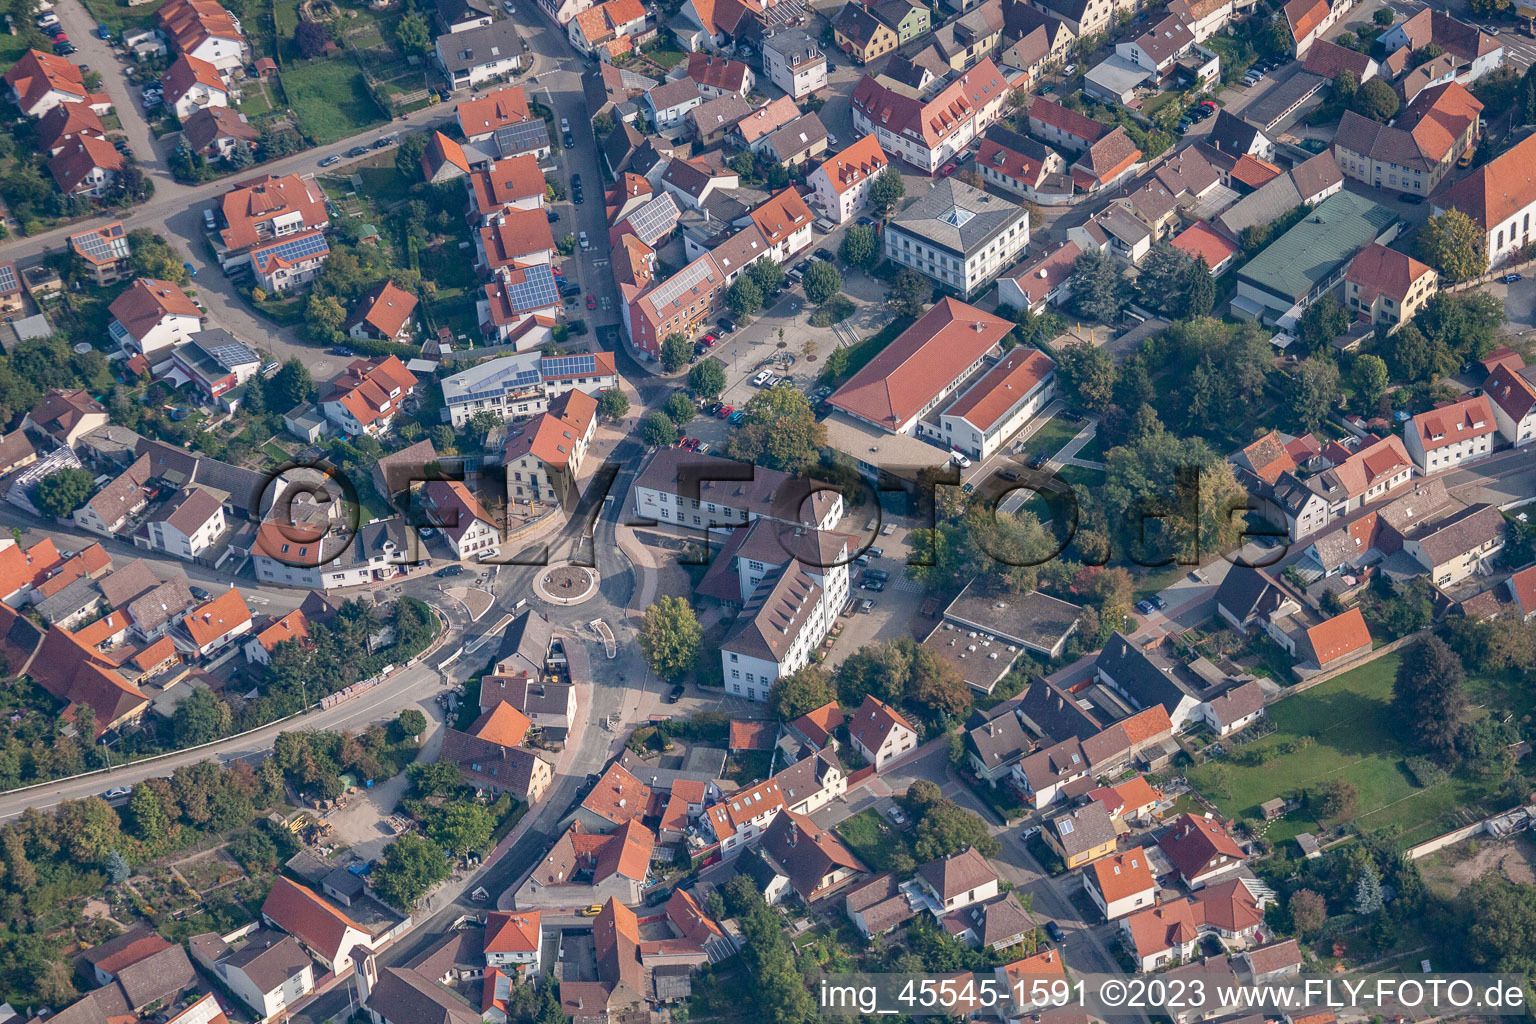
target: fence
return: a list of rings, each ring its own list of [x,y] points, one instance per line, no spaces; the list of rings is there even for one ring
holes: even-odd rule
[[[1462,827],[1410,848],[1405,852],[1408,859],[1415,861],[1484,831],[1487,823],[1487,819]]]

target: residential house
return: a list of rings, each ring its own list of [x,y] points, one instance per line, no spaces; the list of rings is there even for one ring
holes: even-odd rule
[[[900,43],[897,31],[876,17],[870,8],[858,3],[850,3],[842,6],[832,21],[836,45],[860,63],[866,64],[895,50]]]
[[[166,553],[185,560],[197,560],[210,557],[225,535],[227,528],[222,499],[202,487],[183,488],[151,515],[134,535],[135,546]]]
[[[1076,242],[1066,241],[1055,246],[1019,266],[1017,270],[998,277],[998,305],[1014,309],[1026,309],[1038,315],[1050,306],[1060,306],[1071,297],[1070,281],[1076,260],[1083,250]]]
[[[985,460],[1000,449],[1026,422],[1042,411],[1054,396],[1055,362],[1039,350],[1020,346],[1012,350],[994,365],[940,414],[939,424],[944,440],[952,450],[963,451],[978,460]]]
[[[483,948],[486,967],[498,970],[523,982],[531,982],[539,979],[544,945],[542,939],[541,912],[535,910],[515,912],[495,911],[487,914]]]
[[[1171,13],[1136,38],[1116,43],[1115,54],[1135,66],[1155,76],[1160,80],[1170,72],[1175,62],[1196,44],[1192,29],[1176,14]]]
[[[227,106],[207,106],[194,112],[183,122],[182,137],[189,149],[209,160],[232,161],[237,151],[252,155],[260,137],[260,131],[249,122],[244,114]]]
[[[1202,703],[1196,710],[1196,714],[1217,736],[1225,736],[1240,731],[1264,715],[1265,697],[1263,686],[1255,680],[1240,684],[1225,692]]]
[[[685,77],[693,81],[705,98],[717,98],[724,95],[734,94],[744,99],[752,92],[756,79],[750,67],[742,62],[704,53],[691,53],[687,60]]]
[[[1171,13],[1180,17],[1184,24],[1190,28],[1197,43],[1201,43],[1227,26],[1232,21],[1235,5],[1231,0],[1172,0],[1168,8]]]
[[[374,1024],[411,1024],[416,1021],[431,1021],[435,1024],[476,1024],[485,1017],[460,996],[414,969],[389,967],[379,970],[371,953],[361,951],[352,966],[352,974],[363,1015]]]
[[[305,285],[318,276],[330,252],[327,240],[320,230],[312,230],[275,242],[253,247],[248,252],[249,263],[252,268],[255,281],[270,293],[280,293]]]
[[[106,94],[92,94],[84,87],[82,69],[65,58],[35,50],[26,50],[4,76],[10,98],[25,116],[36,119],[42,117],[61,104],[85,104],[98,114],[106,113],[113,106]]]
[[[129,519],[147,507],[152,490],[148,485],[152,475],[149,457],[141,456],[124,471],[98,490],[71,514],[70,518],[76,526],[106,537],[113,537],[127,526]]]
[[[1174,237],[1171,244],[1193,260],[1204,259],[1213,277],[1219,277],[1234,266],[1241,251],[1240,247],[1202,221],[1197,221]]]
[[[1134,848],[1093,862],[1083,876],[1084,889],[1107,920],[1112,921],[1155,904],[1157,896],[1157,886],[1144,849]]]
[[[732,793],[705,809],[702,821],[718,844],[723,859],[729,859],[739,854],[746,847],[756,842],[785,808],[784,798],[777,781],[771,779]]]
[[[498,525],[478,499],[460,480],[431,480],[422,485],[421,499],[431,521],[443,534],[455,558],[462,561],[470,558],[481,559],[496,552],[500,544],[501,536]]]
[[[229,91],[215,66],[196,57],[183,54],[174,61],[163,75],[164,104],[175,112],[178,118],[187,119],[196,111],[213,107],[229,107]]]
[[[1082,152],[1068,169],[1075,187],[1081,192],[1095,192],[1112,187],[1136,173],[1144,155],[1122,126],[1118,126]]]
[[[503,465],[509,469],[512,479],[507,483],[509,496],[516,500],[535,500],[555,504],[576,496],[576,482],[596,424],[597,400],[581,390],[570,390],[552,400],[549,409],[524,426],[522,433],[506,442],[503,454]]]
[[[1071,194],[1071,182],[1065,179],[1066,162],[1058,153],[1034,140],[1003,127],[993,126],[987,130],[975,159],[974,169],[985,181],[1031,201]]]
[[[249,48],[238,19],[214,0],[171,0],[156,11],[154,19],[176,53],[200,59],[214,66],[226,79],[247,62]]]
[[[934,31],[931,47],[952,71],[963,71],[995,53],[1001,45],[1004,22],[1001,0],[984,0],[980,4],[938,26]]]
[[[327,420],[352,437],[361,434],[377,435],[388,431],[398,413],[401,400],[412,394],[417,382],[416,378],[396,356],[380,359],[360,359],[353,361],[321,390],[320,407]]]
[[[769,247],[769,255],[776,263],[784,264],[811,245],[813,216],[808,206],[795,189],[787,188],[753,210],[750,215],[752,222],[761,232]]]
[[[526,94],[521,86],[511,86],[489,92],[482,96],[461,102],[455,107],[455,116],[461,131],[468,143],[482,143],[493,140],[499,131],[513,128],[529,121],[531,117]]]
[[[460,144],[440,132],[434,132],[422,153],[420,163],[424,180],[431,184],[440,184],[467,176],[472,172],[469,158]]]
[[[1443,12],[1424,8],[1389,28],[1380,38],[1384,52],[1395,57],[1400,54],[1405,56],[1432,46],[1454,62],[1456,82],[1468,86],[1503,63],[1506,49],[1499,39],[1475,26],[1458,20]]]
[[[259,927],[236,948],[231,948],[218,934],[206,933],[192,936],[188,942],[193,959],[216,977],[263,1022],[276,1018],[290,1006],[315,990],[314,963],[294,936]]]
[[[787,809],[775,817],[764,833],[758,848],[759,855],[777,872],[787,877],[791,889],[809,906],[832,895],[867,870],[835,832],[823,828],[804,815]]]
[[[122,156],[113,145],[90,135],[79,135],[65,143],[48,164],[49,170],[61,192],[67,195],[79,195],[102,198],[113,188],[126,165]]]
[[[1353,608],[1305,630],[1289,643],[1288,650],[1299,661],[1298,670],[1307,672],[1330,671],[1367,653],[1372,649],[1372,638],[1359,608]]]
[[[463,31],[438,35],[435,40],[436,62],[452,83],[455,89],[467,88],[474,89],[507,76],[522,66],[522,56],[527,47],[514,20],[507,18]]]
[[[490,224],[498,214],[509,208],[524,210],[537,210],[545,205],[547,185],[537,158],[529,155],[519,155],[486,164],[475,169],[467,178],[474,214],[480,227]]]
[[[547,410],[551,400],[570,390],[579,389],[592,396],[620,385],[612,352],[596,352],[554,357],[534,351],[485,361],[441,381],[443,399],[454,427],[462,427],[475,412],[490,411],[502,419],[525,418]],[[535,303],[543,300],[531,298],[525,301]]]
[[[452,33],[462,32],[491,24],[494,19],[494,8],[483,0],[437,0],[433,12],[434,20],[441,32]]]
[[[1374,324],[1387,324],[1389,333],[1413,318],[1438,290],[1438,275],[1433,269],[1405,254],[1373,243],[1361,250],[1351,262],[1344,279],[1344,303],[1362,319]]]
[[[1491,561],[1505,545],[1506,524],[1498,508],[1487,504],[1470,506],[1439,521],[1424,527],[1407,537],[1403,543],[1403,550],[1426,569],[1436,587],[1453,588],[1476,573],[1486,572]]]
[[[1299,60],[1305,57],[1309,48],[1331,28],[1349,5],[1343,0],[1332,6],[1328,0],[1289,0],[1284,9],[1284,17],[1291,36],[1295,56]]]
[[[1445,471],[1490,454],[1498,437],[1498,428],[1488,396],[1484,394],[1441,406],[1412,418],[1404,427],[1404,443],[1416,467],[1421,474]]]
[[[1333,83],[1345,70],[1354,75],[1356,82],[1361,84],[1377,75],[1380,69],[1376,61],[1367,54],[1337,44],[1325,39],[1317,39],[1308,50],[1303,66],[1306,72],[1320,76]]]
[[[941,914],[958,910],[996,897],[999,893],[999,876],[986,857],[973,846],[965,850],[924,863],[917,868],[916,879],[936,903]]]
[[[522,801],[533,805],[543,798],[553,780],[553,765],[536,751],[503,742],[498,737],[502,729],[493,711],[481,718],[480,733],[446,730],[440,760],[457,765],[464,778],[480,792],[495,795],[505,792]],[[511,718],[503,711],[501,718]]]
[[[309,637],[308,621],[302,610],[296,610],[271,621],[242,648],[248,661],[265,665],[270,663],[271,657],[279,644],[290,641],[305,643]]]
[[[294,174],[279,176],[269,174],[236,186],[224,195],[217,209],[224,226],[219,232],[219,260],[226,272],[250,262],[252,250],[272,242],[324,231],[330,224],[324,193],[316,183]]]
[[[1201,816],[1185,812],[1166,830],[1158,841],[1158,847],[1173,867],[1181,882],[1190,890],[1197,890],[1240,868],[1246,861],[1247,855],[1231,837],[1221,821],[1209,815]]]
[[[491,283],[484,286],[483,297],[477,299],[476,308],[482,334],[495,343],[512,345],[520,352],[536,348],[552,339],[552,330],[561,309],[552,266],[541,263],[522,267],[504,268]]]
[[[877,0],[867,6],[876,19],[896,33],[898,45],[904,45],[920,37],[927,35],[931,27],[931,10],[926,6],[906,0]]]
[[[783,796],[787,809],[797,814],[810,815],[832,801],[845,795],[847,788],[847,777],[833,749],[822,749],[783,769],[774,777]]]
[[[896,878],[888,871],[849,890],[844,896],[844,911],[862,935],[868,938],[885,933],[916,915],[917,907],[902,890]]]
[[[180,623],[178,632],[174,636],[178,647],[190,655],[205,658],[213,655],[252,630],[252,615],[243,597],[237,588],[232,588],[198,607],[192,609]]]
[[[950,935],[969,946],[982,949],[1003,950],[1019,944],[1034,929],[1034,922],[1014,892],[1007,892],[942,915],[941,922]]]
[[[764,136],[752,145],[752,152],[760,157],[792,167],[798,167],[823,155],[828,148],[829,134],[816,113],[809,113],[796,118],[788,124]]]
[[[693,138],[701,146],[708,146],[723,140],[728,132],[743,118],[750,115],[751,107],[744,99],[732,93],[704,103],[686,113],[686,120]],[[673,164],[692,166],[688,161],[674,160]],[[640,182],[649,183],[643,178],[632,176]]]
[[[387,341],[408,344],[411,337],[411,318],[417,306],[417,298],[391,281],[385,281],[366,292],[358,299],[349,318],[343,325],[344,331],[353,339]]]
[[[1415,466],[1403,441],[1395,435],[1365,440],[1357,450],[1342,461],[1303,480],[1291,471],[1281,471],[1273,487],[1273,506],[1283,520],[1291,539],[1297,541],[1316,533],[1338,518],[1384,496],[1410,481]]]
[[[1008,97],[1014,87],[992,61],[984,57],[977,65],[954,79],[929,98],[916,98],[906,88],[894,88],[875,76],[866,75],[854,89],[852,101],[854,131],[860,135],[875,134],[883,152],[890,157],[898,157],[930,176],[966,149],[970,142],[999,120],[1006,108]]]
[[[691,338],[702,324],[716,315],[725,290],[724,275],[709,253],[705,253],[667,279],[639,292],[620,309],[631,341],[643,356],[652,360],[659,359],[661,342],[675,332]]]
[[[1494,367],[1482,385],[1482,391],[1489,399],[1502,439],[1518,447],[1528,443],[1536,434],[1536,387],[1531,378],[1536,372],[1503,363]]]
[[[762,41],[762,50],[765,72],[771,82],[798,103],[827,86],[827,61],[818,43],[802,30],[790,28],[776,31]]]
[[[73,446],[79,438],[107,425],[109,418],[105,407],[95,401],[85,389],[64,390],[49,387],[38,404],[25,415],[20,429],[35,435],[44,435],[65,446]]]
[[[132,276],[130,263],[131,249],[126,230],[121,222],[113,222],[96,229],[92,229],[69,236],[69,245],[72,252],[79,256],[98,286],[105,286],[117,283]]]
[[[365,929],[313,890],[286,877],[278,876],[261,907],[261,919],[268,926],[285,932],[297,940],[309,954],[330,972],[339,974],[351,967],[356,956],[365,955],[374,948],[373,939]]]
[[[1067,870],[1080,867],[1114,852],[1117,838],[1115,826],[1107,809],[1101,803],[1091,802],[1047,821],[1041,833],[1044,842],[1062,859]]]
[[[109,305],[113,319],[108,323],[108,333],[126,353],[143,355],[154,365],[164,363],[175,345],[183,344],[200,330],[203,312],[176,283],[140,277]]]
[[[542,209],[503,208],[490,223],[478,229],[474,236],[477,268],[483,272],[502,273],[534,263],[551,263],[556,246],[546,214]]]
[[[243,396],[236,389],[250,380],[262,366],[262,359],[255,350],[223,329],[214,328],[197,332],[171,351],[171,366],[181,373],[208,398],[219,402],[223,408],[233,410]]]
[[[807,176],[807,183],[813,188],[816,205],[835,223],[844,223],[865,209],[870,188],[874,180],[890,164],[874,135],[866,135],[828,159]]]
[[[835,752],[840,746],[833,733],[844,724],[845,719],[837,702],[833,700],[820,707],[806,713],[788,724],[786,728],[790,736],[815,751],[829,749]]]
[[[688,111],[701,105],[706,98],[698,83],[691,78],[685,77],[655,86],[645,92],[644,105],[648,119],[658,130],[679,126]]]
[[[853,748],[878,771],[917,747],[918,732],[904,717],[874,696],[867,694],[859,709],[848,720],[849,735]]]
[[[85,135],[104,140],[106,136],[106,131],[99,115],[94,112],[89,104],[81,102],[65,102],[57,105],[40,119],[37,125],[37,139],[39,151],[52,156],[57,155],[68,141],[78,136]]]
[[[1177,683],[1165,658],[1155,649],[1147,649],[1116,631],[1096,659],[1096,678],[1130,700],[1139,708],[1161,705],[1175,729],[1182,729],[1200,702]]]
[[[1120,930],[1140,972],[1150,972],[1167,965],[1176,958],[1188,960],[1197,953],[1203,936],[1214,936],[1227,948],[1241,948],[1257,938],[1264,923],[1264,909],[1273,901],[1272,894],[1259,882],[1245,878],[1235,878],[1200,890],[1187,899],[1165,903],[1121,919]],[[1203,969],[1215,961],[1208,961],[1203,965],[1191,963],[1186,969]]]

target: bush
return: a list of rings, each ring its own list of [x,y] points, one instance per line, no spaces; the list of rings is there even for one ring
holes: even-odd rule
[[[1422,788],[1429,788],[1446,780],[1449,776],[1445,769],[1431,759],[1421,756],[1415,756],[1405,759],[1405,766],[1416,785]]]

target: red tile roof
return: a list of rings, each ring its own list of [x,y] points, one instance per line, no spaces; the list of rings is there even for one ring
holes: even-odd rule
[[[1240,251],[1238,247],[1203,221],[1197,221],[1173,239],[1172,244],[1194,259],[1204,256],[1208,267],[1215,268],[1234,256]]]
[[[238,588],[231,589],[190,612],[183,621],[184,626],[198,648],[202,648],[250,623],[252,616]]]
[[[535,952],[540,949],[540,931],[541,913],[537,910],[515,912],[492,912],[487,915],[484,948],[485,953],[518,953]]]
[[[513,208],[499,214],[494,222],[478,229],[489,269],[494,270],[520,261],[527,262],[542,254],[554,252],[555,243],[545,212],[541,209],[526,210]]]
[[[318,228],[328,223],[325,196],[317,184],[293,174],[279,176],[270,174],[239,184],[222,198],[221,209],[227,227],[222,232],[223,242],[231,249],[243,249],[270,238],[269,222],[295,212],[306,228]]]
[[[84,101],[88,94],[83,84],[83,75],[79,68],[65,58],[35,50],[27,50],[4,76],[4,80],[20,97],[22,111],[28,111],[52,89],[78,98],[74,102]]]
[[[1135,913],[1124,920],[1124,928],[1129,931],[1132,943],[1139,957],[1148,957],[1177,945],[1192,941],[1198,933],[1191,901],[1180,900]]]
[[[358,924],[311,889],[280,875],[274,883],[261,908],[261,913],[278,927],[298,939],[305,945],[333,960],[346,951],[342,946],[347,940],[348,929],[367,934]]]
[[[795,231],[809,227],[813,219],[811,211],[799,194],[794,188],[786,188],[750,212],[750,217],[771,245],[777,245],[787,240]]]
[[[1037,96],[1029,107],[1028,116],[1032,119],[1067,133],[1090,144],[1098,141],[1108,133],[1109,129],[1100,122],[1071,110],[1052,100]]]
[[[878,174],[889,165],[889,160],[879,145],[877,138],[871,134],[862,137],[823,163],[819,169],[826,174],[835,193],[841,195],[871,177]]]
[[[63,192],[72,193],[81,188],[87,176],[97,169],[118,172],[124,168],[125,164],[122,156],[114,146],[102,139],[89,135],[79,135],[67,141],[59,153],[49,161],[49,170]]]
[[[944,389],[995,345],[1014,327],[1012,322],[946,296],[894,340],[827,400],[831,406],[888,429],[895,430],[920,413]]]
[[[872,695],[866,694],[864,702],[849,721],[850,737],[871,752],[878,752],[890,734],[898,728],[904,728],[916,734],[917,729],[899,713]]]
[[[1137,847],[1094,862],[1090,866],[1092,879],[1108,904],[1156,888],[1145,851]]]
[[[470,171],[469,161],[461,145],[440,132],[435,131],[421,157],[421,165],[426,178],[430,181],[444,165],[452,165],[467,175]]]
[[[502,746],[513,747],[521,744],[532,724],[527,716],[509,703],[502,701],[497,706],[478,717],[468,730],[471,735]]]
[[[959,398],[945,410],[945,415],[961,418],[984,432],[989,431],[1014,406],[1054,372],[1055,362],[1039,349],[1020,347],[1012,350]]]
[[[473,173],[470,179],[475,199],[475,209],[482,215],[487,215],[506,205],[546,194],[546,181],[535,156],[525,154],[496,161]]]
[[[462,132],[471,137],[493,132],[499,128],[529,120],[530,116],[528,102],[524,90],[518,85],[488,93],[483,97],[459,103],[455,110]]]
[[[166,34],[177,52],[184,53],[194,50],[209,38],[219,38],[243,43],[243,37],[229,12],[213,0],[170,0],[156,12],[155,21]]]
[[[1187,813],[1176,820],[1166,831],[1158,844],[1167,858],[1183,877],[1192,880],[1202,874],[1221,856],[1237,861],[1246,860],[1246,855],[1226,831],[1222,822],[1212,817],[1200,817]]]
[[[1330,9],[1327,0],[1292,0],[1283,8],[1295,42],[1300,43],[1315,31],[1328,14]]]
[[[1351,609],[1307,630],[1306,636],[1319,666],[1325,666],[1338,659],[1354,653],[1371,649],[1372,639],[1359,607]]]
[[[163,75],[164,98],[167,105],[172,107],[196,86],[201,86],[208,90],[227,95],[227,90],[216,67],[212,64],[199,58],[184,54],[176,59]]]
[[[1511,218],[1536,201],[1536,135],[1532,135],[1436,195],[1434,205],[1439,208],[1456,208],[1465,213],[1487,230]]]
[[[819,746],[825,745],[832,732],[844,723],[844,717],[837,701],[833,700],[797,718],[791,725],[809,740]]]
[[[1254,189],[1278,177],[1284,172],[1275,165],[1248,154],[1242,154],[1235,163],[1230,173],[1231,178]]]
[[[1479,395],[1454,403],[1448,404],[1413,417],[1409,429],[1417,433],[1423,449],[1426,453],[1475,437],[1485,436],[1496,432],[1497,427],[1487,395]]]
[[[644,813],[651,796],[651,788],[640,781],[627,770],[615,762],[611,764],[581,803],[582,808],[617,824],[640,818]]]
[[[1508,584],[1513,598],[1518,604],[1523,614],[1528,615],[1536,611],[1536,564],[1517,571],[1509,577]]]
[[[1372,305],[1378,295],[1384,295],[1401,304],[1415,283],[1426,275],[1435,273],[1430,267],[1405,254],[1374,243],[1360,251],[1350,263],[1345,276],[1347,282],[1360,286],[1360,302],[1363,307]]]
[[[392,340],[410,319],[417,306],[417,297],[388,280],[373,288],[358,300],[357,310],[347,324],[348,329],[356,323],[365,323],[386,340]]]
[[[175,282],[145,278],[134,280],[130,288],[114,299],[109,308],[112,315],[135,339],[142,339],[166,317],[176,316],[201,317],[201,311]]]

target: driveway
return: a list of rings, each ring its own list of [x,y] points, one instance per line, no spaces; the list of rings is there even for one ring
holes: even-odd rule
[[[186,187],[174,181],[154,140],[139,104],[138,89],[130,87],[123,74],[126,63],[110,45],[96,36],[96,22],[77,0],[60,0],[54,8],[71,41],[79,50],[70,60],[99,72],[102,78],[102,90],[110,96],[128,139],[129,146],[142,170],[154,180],[157,197],[171,198]]]

